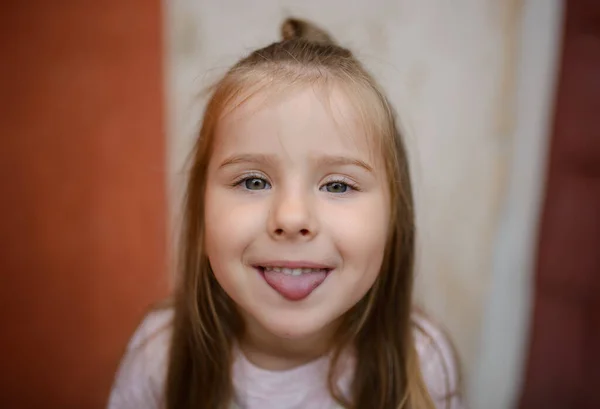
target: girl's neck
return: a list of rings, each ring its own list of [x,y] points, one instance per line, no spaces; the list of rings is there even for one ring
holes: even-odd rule
[[[316,334],[301,338],[293,339],[279,337],[268,332],[253,319],[245,319],[245,332],[239,341],[240,347],[248,361],[260,368],[277,371],[291,369],[315,360],[323,356],[329,352],[336,325],[331,325]]]

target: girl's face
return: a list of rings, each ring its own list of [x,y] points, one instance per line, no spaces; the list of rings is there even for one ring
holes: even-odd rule
[[[386,174],[381,158],[376,157],[354,110],[340,92],[332,91],[327,102],[309,86],[268,101],[256,96],[221,120],[216,131],[214,149],[210,159],[205,200],[205,239],[207,255],[217,280],[230,297],[236,302],[247,322],[263,332],[283,338],[294,339],[312,338],[331,331],[338,319],[361,299],[373,284],[381,268],[386,243],[390,213]]]

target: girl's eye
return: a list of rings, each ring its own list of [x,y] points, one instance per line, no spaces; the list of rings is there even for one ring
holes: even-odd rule
[[[261,178],[255,177],[250,177],[248,178],[247,178],[242,181],[244,186],[247,190],[262,190],[270,188],[270,184],[265,180]]]
[[[349,190],[352,189],[347,183],[336,181],[328,183],[324,186],[325,190],[330,193],[345,193]]]

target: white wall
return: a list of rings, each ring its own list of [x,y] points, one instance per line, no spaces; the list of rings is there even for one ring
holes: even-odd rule
[[[518,283],[526,283],[531,270],[530,263],[542,165],[546,115],[550,95],[556,20],[560,9],[558,0],[361,0],[249,1],[165,0],[168,55],[166,87],[169,118],[169,151],[170,193],[174,227],[183,183],[182,166],[191,146],[205,99],[198,94],[244,54],[278,39],[279,25],[288,14],[309,19],[328,29],[341,44],[349,47],[371,70],[389,94],[403,121],[413,162],[419,233],[418,275],[417,296],[423,307],[448,327],[459,349],[470,399],[479,409],[486,398],[503,399],[516,391],[506,384],[497,394],[491,384],[499,379],[489,376],[500,362],[491,358],[501,351],[509,366],[502,375],[513,374],[521,361],[529,294],[526,287],[514,288],[499,277],[514,277]],[[526,49],[535,53],[523,69],[522,35]],[[532,172],[526,182],[518,185],[521,172]],[[506,349],[502,340],[517,340]],[[505,309],[511,305],[523,305],[522,309]]]

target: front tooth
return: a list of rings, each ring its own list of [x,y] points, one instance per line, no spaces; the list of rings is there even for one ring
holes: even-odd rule
[[[272,269],[273,271],[278,273],[281,272],[281,268],[277,267],[273,267]]]
[[[293,269],[285,268],[279,268],[277,269],[281,271],[279,272],[283,272],[283,274],[288,275],[292,275],[293,271]]]
[[[302,273],[309,273],[313,272],[313,269],[309,268],[303,268],[302,271]]]
[[[302,274],[303,270],[302,268],[294,268],[296,269],[292,269],[292,275],[294,276],[298,276]]]

